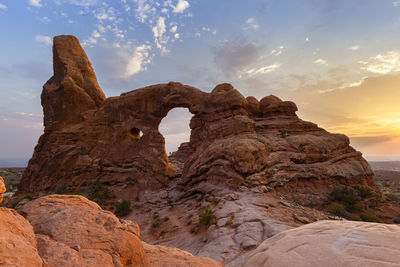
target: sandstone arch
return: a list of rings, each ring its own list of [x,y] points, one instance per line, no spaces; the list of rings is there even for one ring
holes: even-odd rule
[[[99,181],[109,185],[130,186],[136,190],[163,188],[172,179],[164,146],[164,138],[157,129],[161,121],[173,107],[188,108],[193,115],[190,123],[191,133],[190,143],[180,149],[183,167],[179,184],[201,191],[203,182],[218,184],[234,188],[244,184],[251,187],[264,185],[307,193],[310,186],[322,186],[322,190],[329,191],[329,186],[336,183],[349,184],[360,183],[374,187],[373,174],[368,164],[359,153],[349,146],[349,139],[343,135],[329,133],[312,123],[301,120],[296,115],[297,107],[293,102],[281,100],[274,96],[267,96],[259,101],[253,97],[244,97],[231,84],[219,84],[209,94],[191,86],[175,82],[154,85],[124,93],[117,97],[104,98],[90,63],[76,38],[72,36],[59,36],[54,38],[54,75],[44,86],[42,97],[45,131],[39,140],[19,188],[19,192],[53,191],[61,183],[72,188],[87,184],[92,181]],[[126,133],[137,127],[144,134],[133,141]],[[280,135],[282,131],[289,134]]]

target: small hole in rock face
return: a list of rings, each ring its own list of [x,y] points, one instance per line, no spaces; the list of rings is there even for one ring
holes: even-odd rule
[[[130,137],[134,139],[140,139],[142,137],[143,133],[141,130],[135,127],[131,129],[130,129],[127,134]]]

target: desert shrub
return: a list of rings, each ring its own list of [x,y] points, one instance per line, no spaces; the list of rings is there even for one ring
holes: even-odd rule
[[[116,204],[115,209],[115,215],[117,215],[119,217],[128,215],[131,210],[131,202],[128,200],[124,200],[121,202]]]
[[[226,225],[232,225],[233,219],[233,215],[229,215],[226,222]]]
[[[167,203],[169,206],[173,206],[173,200],[171,199],[169,199],[168,198]]]
[[[152,229],[155,230],[160,226],[160,223],[158,218],[154,218],[152,222]]]
[[[68,188],[67,186],[63,184],[64,185],[60,185],[56,190],[55,193],[58,194],[66,194],[68,189]]]
[[[379,223],[381,222],[376,216],[369,214],[361,213],[360,216],[361,220],[367,222],[375,222]]]
[[[91,200],[96,202],[100,204],[104,204],[107,200],[109,200],[113,198],[113,196],[110,190],[101,183],[99,182],[95,182],[89,185],[89,193],[88,198]]]
[[[293,202],[294,203],[301,206],[302,204],[303,206],[303,202],[301,198],[296,196],[292,198],[294,199],[292,200]]]
[[[215,217],[214,212],[211,207],[209,203],[205,208],[200,211],[199,215],[199,219],[200,223],[209,226],[207,225],[213,224],[216,222],[216,218]]]
[[[357,192],[361,199],[363,199],[363,200],[371,196],[372,196],[372,192],[370,188],[365,186],[360,186],[358,185],[354,188],[358,191]]]
[[[343,204],[336,202],[334,202],[330,204],[327,206],[328,213],[329,212],[337,216],[344,217],[344,218],[348,218],[349,216],[349,214]]]
[[[346,209],[349,211],[353,210],[355,208],[357,201],[358,203],[358,198],[355,192],[352,188],[346,186],[340,187],[336,186],[330,194],[330,195],[334,201],[339,202],[344,204]]]
[[[34,198],[30,195],[25,195],[23,196],[22,196],[15,201],[12,206],[13,209],[15,209],[20,202],[25,199],[31,200]]]
[[[278,134],[281,138],[285,138],[289,136],[288,132],[285,130],[279,130],[279,134]]]

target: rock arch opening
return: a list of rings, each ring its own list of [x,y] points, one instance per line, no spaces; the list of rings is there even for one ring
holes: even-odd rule
[[[127,135],[133,139],[139,139],[143,136],[143,132],[138,128],[134,127],[130,129],[127,133]]]
[[[177,151],[177,150],[182,143],[190,141],[190,121],[193,115],[187,108],[174,108],[168,112],[167,116],[164,117],[159,125],[159,132],[164,136],[165,142],[165,150],[168,156],[173,152]]]

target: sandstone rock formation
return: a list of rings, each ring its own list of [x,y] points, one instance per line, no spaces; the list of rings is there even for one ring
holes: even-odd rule
[[[135,223],[128,221],[121,221],[110,212],[102,210],[96,203],[92,202],[81,196],[68,196],[52,195],[33,200],[18,210],[32,225],[38,241],[37,245],[40,256],[47,261],[50,266],[150,266],[148,259],[141,244],[139,227]]]
[[[44,86],[42,97],[45,131],[41,137],[19,187],[19,193],[46,191],[55,191],[60,184],[76,189],[95,181],[126,188],[129,192],[164,188],[179,172],[172,170],[165,152],[164,138],[158,130],[159,124],[171,109],[178,107],[188,108],[193,115],[190,123],[191,133],[190,142],[185,146],[180,158],[183,169],[178,183],[185,189],[204,190],[210,184],[221,184],[237,190],[239,186],[266,186],[307,195],[317,189],[328,192],[334,184],[363,184],[375,188],[372,171],[362,155],[349,146],[349,139],[343,135],[329,133],[312,123],[303,121],[296,116],[297,107],[293,102],[281,100],[274,96],[267,96],[259,101],[253,97],[245,97],[229,84],[220,84],[209,93],[175,82],[150,86],[106,99],[98,85],[92,68],[77,39],[72,36],[56,36],[54,40],[54,75]]]
[[[6,192],[6,189],[4,181],[2,177],[0,175],[0,203],[2,203],[3,199],[3,198],[2,194]]]
[[[349,145],[349,140],[345,135],[329,133],[310,122],[303,121],[296,115],[297,107],[293,102],[283,101],[275,96],[266,96],[259,101],[253,97],[246,98],[230,84],[220,84],[208,93],[189,86],[174,82],[149,86],[106,99],[97,83],[89,61],[76,38],[72,36],[59,36],[54,38],[54,75],[44,86],[42,97],[45,131],[40,139],[19,186],[17,197],[28,193],[35,196],[59,191],[73,194],[77,192],[89,194],[87,190],[100,184],[107,187],[119,200],[130,199],[134,210],[126,217],[139,223],[142,231],[142,240],[154,245],[165,245],[186,250],[196,256],[209,257],[228,266],[241,266],[256,247],[264,240],[282,231],[320,219],[326,219],[330,216],[315,209],[325,204],[329,194],[336,185],[364,185],[376,191],[372,170],[362,156]],[[170,110],[177,107],[188,108],[193,115],[190,124],[191,131],[190,142],[183,144],[169,159],[165,152],[165,141],[158,129],[160,123]],[[199,212],[204,207],[212,204],[216,225],[202,225],[199,220]],[[43,236],[38,232],[39,246],[51,248],[53,240],[58,247],[59,241],[46,238],[53,229],[48,228]],[[37,212],[28,205],[22,209],[27,215],[28,220],[41,220]],[[65,248],[82,261],[80,254],[68,244]],[[33,222],[35,230],[47,225]],[[307,207],[294,203],[295,198],[300,199]],[[51,203],[60,197],[53,197],[45,201]]]
[[[151,265],[155,267],[157,266],[162,267],[160,266],[188,267],[186,266],[195,267],[222,267],[223,265],[217,262],[207,258],[203,258],[195,257],[191,254],[187,252],[174,248],[167,247],[161,246],[155,246],[143,243],[145,251],[149,258]]]
[[[120,220],[110,212],[102,210],[96,203],[92,202],[81,196],[61,195],[50,195],[31,201],[19,208],[19,212],[24,215],[31,225],[14,211],[10,210],[25,223],[26,231],[29,236],[33,248],[46,264],[50,266],[136,266],[152,266],[156,267],[167,266],[223,266],[219,263],[207,258],[199,258],[179,249],[160,246],[154,246],[140,242],[140,231],[137,224],[128,220]],[[37,245],[32,229],[32,225],[36,235]],[[0,259],[3,253],[0,245]],[[0,227],[3,214],[0,214]],[[7,227],[12,227],[12,221]]]
[[[4,208],[0,208],[0,266],[4,266],[9,267],[13,266],[40,267],[45,266],[36,248],[36,239],[31,225],[20,215],[14,210]]]
[[[328,267],[347,266],[374,266],[378,267],[389,266],[399,266],[400,260],[400,225],[392,225],[360,222],[340,221],[321,221],[283,232],[271,238],[264,241],[249,258],[245,265],[247,267],[288,266],[296,266],[300,267],[313,266],[324,266]]]

